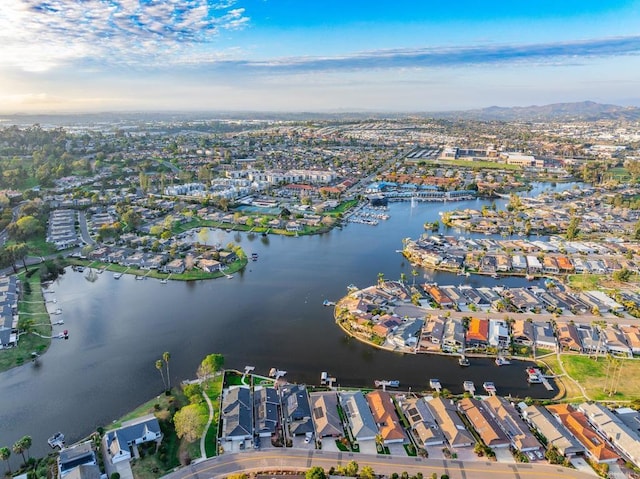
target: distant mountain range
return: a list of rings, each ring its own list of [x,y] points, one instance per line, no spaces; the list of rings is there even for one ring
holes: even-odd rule
[[[462,111],[436,112],[426,115],[438,118],[461,118],[488,121],[539,121],[562,120],[577,120],[592,121],[606,119],[625,120],[634,121],[640,119],[640,107],[626,107],[608,104],[602,104],[590,101],[583,102],[559,103],[540,106],[514,107],[502,107],[494,106],[486,108]]]
[[[426,118],[489,121],[593,121],[605,119],[635,121],[640,120],[640,107],[629,107],[585,101],[583,102],[559,103],[540,106],[514,107],[503,107],[493,106],[486,108],[459,111],[415,112],[350,111],[336,112],[279,112],[257,111],[165,112],[161,111],[80,113],[18,114],[0,114],[0,126],[7,126],[12,124],[27,125],[38,123],[45,125],[120,124],[129,124],[139,121],[146,122],[150,121],[187,122],[197,120],[230,119],[304,121],[314,120],[355,121],[370,119],[401,119],[409,116]]]

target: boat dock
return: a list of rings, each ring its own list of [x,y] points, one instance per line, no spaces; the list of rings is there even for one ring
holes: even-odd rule
[[[475,386],[473,382],[471,381],[464,381],[463,383],[463,387],[466,392],[468,392],[473,395],[475,394]]]
[[[543,375],[541,371],[537,368],[528,368],[526,371],[528,375],[527,381],[531,384],[542,384],[547,391],[553,391],[554,389],[553,385],[549,381],[547,377]]]
[[[496,395],[496,388],[493,382],[488,382],[488,381],[483,383],[483,389],[490,395]]]
[[[430,387],[439,393],[440,392],[442,388],[441,384],[439,380],[434,378],[435,379],[430,379],[429,382]]]

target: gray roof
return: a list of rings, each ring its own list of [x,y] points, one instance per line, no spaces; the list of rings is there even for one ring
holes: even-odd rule
[[[235,437],[241,437],[252,436],[252,426],[251,393],[248,387],[234,387],[229,389],[223,397],[222,409],[223,421],[223,428],[222,437],[231,439]]]
[[[275,433],[276,427],[279,419],[278,408],[279,403],[276,389],[269,387],[258,389],[257,387],[254,392],[254,426],[257,433]]]
[[[340,393],[339,397],[353,435],[358,440],[374,439],[378,433],[378,429],[365,397],[361,391],[345,392]]]
[[[311,398],[313,418],[318,437],[335,436],[339,436],[343,434],[343,426],[338,413],[338,397],[336,392],[318,392],[310,394]]]
[[[101,471],[97,465],[81,465],[71,470],[65,475],[66,479],[100,479],[101,475]]]
[[[587,416],[589,421],[619,449],[635,463],[640,462],[640,442],[637,431],[630,430],[617,415],[606,407],[600,404],[594,403],[581,403],[578,408]]]
[[[584,447],[573,436],[562,423],[558,422],[550,412],[541,406],[531,405],[524,410],[524,414],[527,419],[547,440],[549,444],[555,446],[562,455],[571,455],[585,452]]]
[[[91,442],[88,441],[68,448],[62,449],[59,454],[58,463],[60,471],[64,474],[65,472],[84,464],[96,464],[96,457]]]
[[[281,388],[282,403],[285,410],[285,413],[290,420],[300,420],[311,417],[311,410],[306,389],[304,385],[292,384],[287,384]]]
[[[136,422],[130,423],[120,428],[107,433],[107,447],[111,448],[111,444],[117,440],[120,450],[128,450],[128,447],[147,435],[148,431],[157,435],[161,434],[160,424],[155,416],[145,416],[145,417]]]

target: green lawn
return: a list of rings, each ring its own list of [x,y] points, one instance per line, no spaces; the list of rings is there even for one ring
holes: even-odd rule
[[[601,280],[605,278],[605,275],[587,274],[574,274],[568,276],[568,282],[569,286],[573,289],[580,290],[594,290],[598,289],[599,284]]]
[[[44,336],[50,337],[52,334],[52,328],[49,316],[46,309],[40,283],[40,274],[37,272],[27,279],[23,271],[18,276],[23,283],[28,282],[31,288],[31,292],[23,295],[22,299],[19,303],[18,309],[21,320],[26,319],[32,319],[35,324],[34,328],[34,332]],[[52,340],[47,338],[42,338],[33,334],[23,334],[20,338],[17,347],[0,351],[0,371],[4,371],[31,361],[31,353],[36,352],[40,354],[44,353],[48,348]],[[45,357],[37,360],[42,361],[46,360]]]
[[[426,162],[426,166],[455,166],[474,169],[493,169],[502,170],[519,171],[523,169],[520,166],[516,165],[508,165],[504,163],[500,163],[488,161],[476,161],[460,159],[444,159],[442,160]]]
[[[212,457],[217,455],[217,435],[219,418],[218,416],[220,396],[222,392],[223,376],[219,375],[214,378],[206,382],[205,392],[211,401],[214,411],[214,419],[206,432],[205,439],[205,449],[207,457]]]
[[[607,357],[601,357],[596,360],[586,356],[563,354],[561,358],[567,373],[584,387],[589,397],[594,400],[631,400],[640,399],[640,361],[621,359],[616,361],[622,361],[622,373],[619,380],[613,380],[613,367]],[[610,395],[608,391],[615,384],[616,394]]]

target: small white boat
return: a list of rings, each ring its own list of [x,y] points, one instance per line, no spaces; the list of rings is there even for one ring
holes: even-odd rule
[[[162,284],[167,284],[167,279],[161,279],[160,282]]]
[[[437,391],[439,391],[443,388],[442,387],[440,382],[439,379],[432,378],[434,379],[430,379],[429,383],[431,388]]]
[[[390,387],[399,387],[400,383],[399,380],[389,380],[391,381],[385,380],[375,380],[373,384],[377,387],[387,386]]]
[[[473,382],[468,380],[463,382],[463,387],[465,391],[470,393],[473,394],[475,393],[475,386]]]
[[[114,279],[120,279],[122,277],[122,273],[114,273],[113,276]]]
[[[468,358],[465,357],[467,356],[462,355],[458,360],[459,365],[463,367],[467,367],[470,366],[470,362]]]
[[[496,388],[493,382],[484,382],[483,385],[483,389],[489,394],[495,394],[496,392]]]
[[[505,358],[500,356],[498,356],[495,360],[496,365],[500,366],[507,365],[511,364],[511,362]]]

